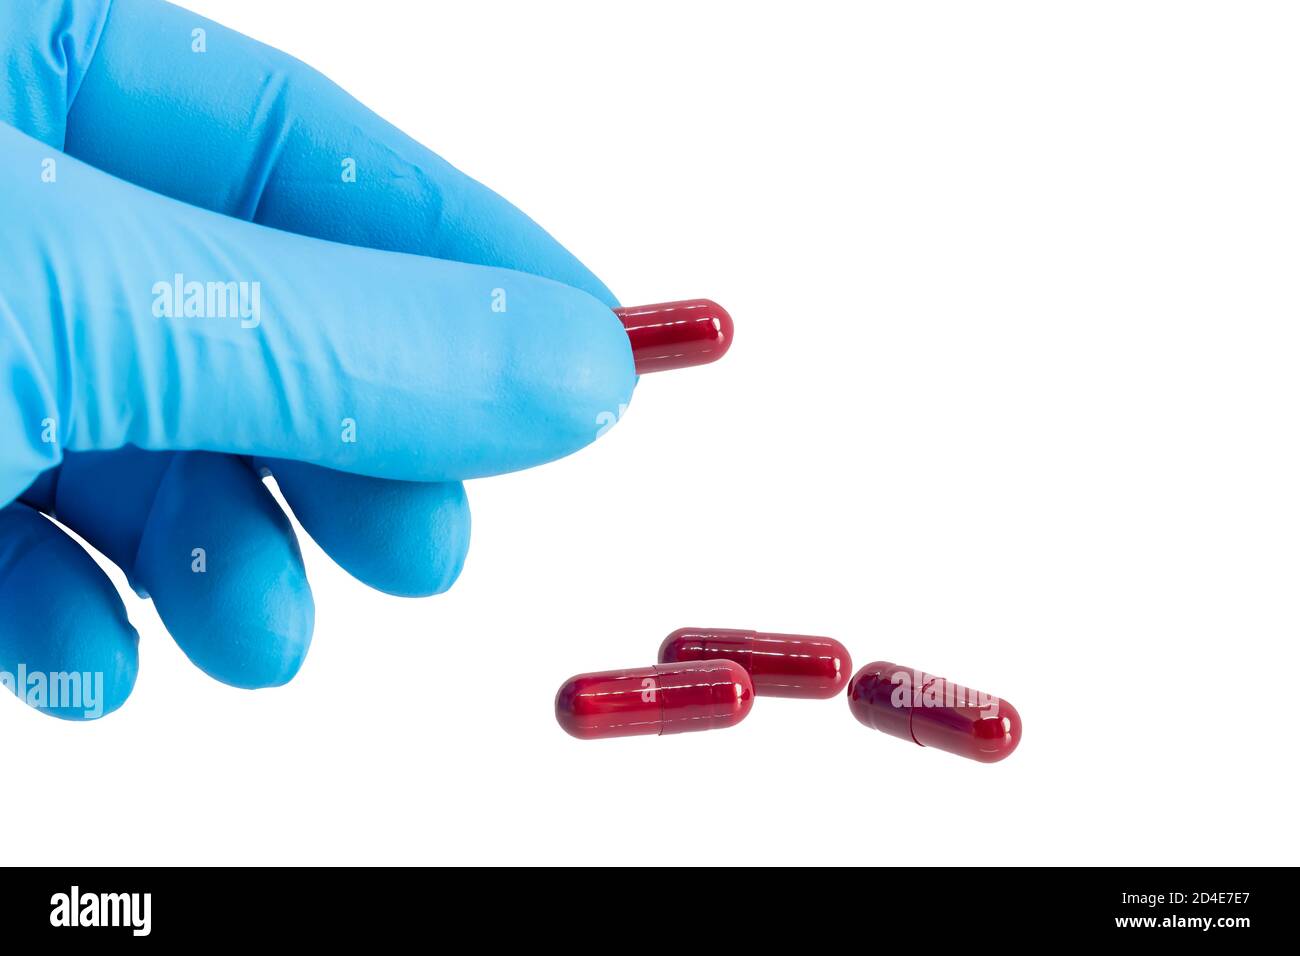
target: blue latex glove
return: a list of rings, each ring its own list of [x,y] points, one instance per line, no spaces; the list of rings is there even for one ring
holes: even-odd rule
[[[0,11],[0,212],[0,672],[103,673],[102,713],[120,707],[136,681],[137,636],[114,589],[89,556],[41,512],[56,516],[120,566],[194,662],[217,679],[248,689],[282,684],[299,669],[311,637],[314,607],[292,527],[258,477],[269,469],[304,527],[344,569],[375,588],[401,595],[428,595],[448,588],[460,571],[468,543],[469,513],[460,480],[524,468],[566,455],[590,442],[635,386],[632,356],[608,290],[552,238],[515,208],[398,131],[299,61],[160,0],[6,0]],[[46,703],[48,711],[73,719],[92,714]]]

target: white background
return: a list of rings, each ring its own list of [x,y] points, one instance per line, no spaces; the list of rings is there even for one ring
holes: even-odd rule
[[[1298,248],[1300,244],[1299,22],[1290,4],[1174,3],[460,3],[189,0],[186,5],[314,64],[388,119],[523,207],[586,261],[628,303],[708,295],[732,310],[737,344],[720,365],[645,379],[621,425],[587,451],[536,471],[471,484],[475,539],[461,583],[442,598],[406,602],[366,590],[304,542],[318,607],[315,644],[300,677],[285,689],[248,693],[219,686],[187,663],[146,603],[128,601],[142,640],[138,688],[124,710],[94,725],[66,725],[1,699],[6,862],[64,864],[177,863],[1297,863],[1295,800],[1300,551]],[[843,701],[760,700],[741,727],[716,733],[592,742],[570,740],[552,720],[553,693],[574,672],[652,663],[660,638],[681,624],[827,633],[845,641],[859,664],[884,657],[1009,698],[1025,718],[1024,744],[1007,762],[987,767],[871,732],[855,723]]]

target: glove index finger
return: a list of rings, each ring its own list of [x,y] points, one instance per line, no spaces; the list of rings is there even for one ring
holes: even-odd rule
[[[484,476],[541,464],[587,445],[630,397],[635,378],[630,344],[619,320],[605,304],[578,289],[525,273],[342,245],[269,229],[165,199],[64,157],[55,186],[20,175],[0,175],[0,204],[28,227],[0,232],[0,292],[28,336],[48,394],[58,395],[61,446],[73,450],[109,450],[129,443],[146,449],[200,449],[296,460],[378,477],[437,482]],[[35,169],[48,148],[8,127],[0,127],[0,163]]]

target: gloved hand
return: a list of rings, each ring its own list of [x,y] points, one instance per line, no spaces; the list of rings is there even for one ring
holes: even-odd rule
[[[0,673],[103,674],[102,699],[92,708],[17,692],[57,716],[81,718],[120,707],[137,678],[137,636],[111,583],[85,551],[41,513],[57,517],[123,569],[194,663],[219,680],[250,689],[290,680],[304,659],[313,627],[313,603],[291,526],[259,478],[269,469],[303,526],[342,567],[370,586],[399,595],[428,595],[449,588],[461,569],[471,524],[461,479],[504,473],[561,457],[589,443],[630,396],[635,380],[632,355],[608,290],[552,238],[515,208],[398,131],[299,61],[160,0],[7,0],[0,13],[0,211]]]

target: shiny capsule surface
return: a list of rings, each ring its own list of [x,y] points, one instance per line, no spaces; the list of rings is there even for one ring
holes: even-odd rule
[[[861,668],[849,683],[848,700],[853,715],[864,725],[902,739],[985,763],[999,762],[1012,753],[1020,741],[1022,728],[1020,715],[1009,702],[924,672],[883,661],[876,661]]]
[[[669,635],[660,646],[659,662],[674,662],[715,659],[726,659],[741,665],[750,675],[756,696],[819,699],[833,698],[844,689],[852,669],[851,659],[844,645],[832,638],[807,635],[773,633],[739,629],[709,628],[681,628]]]
[[[622,322],[630,340],[637,375],[712,363],[722,357],[730,347],[735,332],[731,317],[719,304],[706,299],[692,299],[647,305],[618,308],[614,310]]]
[[[714,660],[653,665],[641,668],[576,675],[565,683],[557,694],[555,704],[556,720],[567,733],[581,739],[668,734],[732,727],[750,712],[754,695],[751,680],[743,668],[731,661]]]

